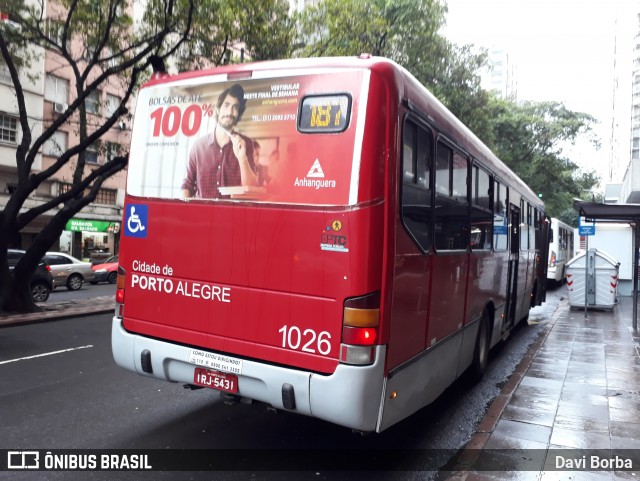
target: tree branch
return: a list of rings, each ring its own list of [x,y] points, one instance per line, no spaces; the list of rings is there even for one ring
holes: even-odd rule
[[[84,191],[93,183],[94,187],[98,182],[98,189],[107,178],[124,169],[128,161],[128,155],[124,156],[119,156],[104,164],[94,171],[79,183],[74,185],[69,191],[52,199],[46,203],[40,205],[31,209],[17,217],[17,222],[18,230],[22,229],[37,217],[43,214],[61,204],[76,199],[79,194]],[[87,204],[95,200],[95,194],[87,203]],[[87,198],[87,196],[83,196],[80,198]]]

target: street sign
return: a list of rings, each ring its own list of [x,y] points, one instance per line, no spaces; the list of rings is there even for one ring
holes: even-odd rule
[[[595,235],[595,230],[596,230],[594,221],[587,221],[584,217],[580,216],[579,221],[578,232],[580,236],[588,236]]]

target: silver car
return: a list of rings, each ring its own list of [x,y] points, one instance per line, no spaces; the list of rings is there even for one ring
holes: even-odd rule
[[[53,279],[54,288],[62,286],[66,286],[71,291],[80,289],[85,281],[91,282],[94,278],[95,274],[89,262],[84,262],[76,258],[65,253],[57,252],[47,252],[43,259],[51,268]]]

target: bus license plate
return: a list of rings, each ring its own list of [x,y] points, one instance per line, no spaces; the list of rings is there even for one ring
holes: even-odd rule
[[[236,375],[202,368],[196,367],[194,373],[194,384],[200,386],[208,387],[226,392],[235,393],[238,391],[238,380]]]

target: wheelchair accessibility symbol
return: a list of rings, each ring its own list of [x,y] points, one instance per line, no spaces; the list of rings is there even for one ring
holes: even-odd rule
[[[125,224],[125,235],[132,237],[145,238],[147,234],[148,212],[148,205],[129,205],[127,208]]]

